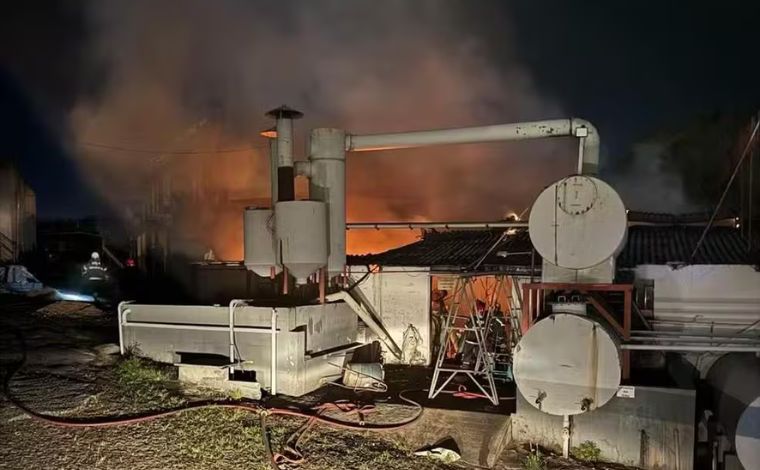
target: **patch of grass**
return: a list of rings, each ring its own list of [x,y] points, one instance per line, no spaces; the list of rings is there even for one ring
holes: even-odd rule
[[[139,385],[147,383],[159,383],[169,379],[168,375],[165,372],[148,361],[138,357],[132,356],[118,363],[115,371],[119,382],[124,385]]]
[[[125,395],[139,403],[156,407],[170,407],[177,406],[185,401],[177,391],[172,376],[167,368],[159,364],[138,357],[132,356],[117,363],[114,371],[117,382]]]
[[[523,468],[526,470],[546,470],[546,464],[545,459],[539,449],[531,450],[531,453],[524,458],[523,463]]]
[[[571,454],[575,459],[587,462],[596,462],[600,460],[601,456],[601,451],[597,445],[592,441],[584,441],[577,446],[572,448]]]
[[[239,401],[243,399],[244,397],[243,392],[239,388],[235,388],[228,391],[228,397],[232,400]]]
[[[242,411],[214,408],[206,408],[183,413],[172,427],[178,446],[178,454],[183,460],[193,462],[197,468],[219,468],[220,458],[224,458],[227,465],[257,469],[268,468],[260,432],[259,421],[255,415]]]

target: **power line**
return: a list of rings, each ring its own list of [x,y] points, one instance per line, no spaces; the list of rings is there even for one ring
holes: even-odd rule
[[[92,142],[79,142],[79,144],[84,146],[129,153],[159,154],[164,155],[197,155],[219,153],[232,153],[243,152],[252,150],[265,148],[265,146],[253,146],[233,148],[227,148],[200,150],[191,150],[169,151],[158,149],[134,148],[108,144]]]
[[[709,230],[714,222],[723,203],[746,157],[752,149],[757,135],[760,128],[760,120],[754,126],[748,140],[740,157],[736,164],[729,180],[726,185],[722,194],[714,210],[708,223],[705,227],[691,255],[691,261],[693,262]]]

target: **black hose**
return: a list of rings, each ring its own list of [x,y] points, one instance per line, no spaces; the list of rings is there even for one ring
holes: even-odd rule
[[[269,464],[272,470],[281,470],[275,460],[274,455],[272,451],[267,427],[266,418],[266,414],[262,413],[260,416],[260,427],[262,438],[263,443]]]

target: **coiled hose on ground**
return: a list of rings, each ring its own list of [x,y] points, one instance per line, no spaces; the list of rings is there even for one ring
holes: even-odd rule
[[[214,401],[202,401],[189,403],[173,409],[128,416],[114,416],[95,418],[74,418],[45,415],[33,410],[12,394],[10,386],[13,377],[26,363],[27,350],[24,338],[18,329],[7,324],[5,325],[17,338],[20,345],[21,359],[8,365],[3,381],[3,392],[10,403],[30,417],[43,423],[66,428],[98,428],[131,425],[146,422],[193,410],[204,408],[224,408],[240,410],[257,414],[260,419],[261,432],[270,465],[275,470],[280,470],[280,462],[299,463],[304,457],[296,447],[301,435],[318,422],[335,428],[351,430],[390,431],[397,430],[413,423],[421,416],[424,407],[403,395],[410,390],[401,391],[398,397],[418,410],[411,418],[395,423],[365,423],[362,416],[375,408],[358,407],[351,403],[345,402],[326,403],[312,408],[311,412],[298,409],[269,407],[260,402]],[[289,439],[284,454],[277,454],[272,451],[267,430],[266,418],[271,415],[275,415],[305,418],[307,422]],[[327,417],[323,413],[330,410],[336,410],[348,415],[359,415],[360,422],[351,422]]]

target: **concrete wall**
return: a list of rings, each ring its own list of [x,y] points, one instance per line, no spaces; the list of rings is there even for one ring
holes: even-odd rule
[[[356,314],[343,302],[329,304],[302,306],[291,308],[277,308],[277,387],[279,393],[297,396],[310,392],[323,384],[323,377],[339,375],[344,356],[320,354],[356,343],[357,331]],[[202,331],[182,328],[181,325],[209,325],[225,327],[229,325],[229,311],[227,307],[163,305],[130,305],[127,322],[167,323],[176,324],[176,328],[128,325],[123,328],[125,345],[136,349],[139,355],[161,362],[176,363],[181,353],[212,354],[225,358],[229,356],[229,331]],[[271,307],[240,307],[235,310],[235,326],[261,327],[261,332],[238,331],[235,335],[238,354],[245,362],[246,366],[256,371],[256,380],[264,387],[271,387]]]
[[[380,315],[385,328],[404,352],[402,360],[398,360],[383,347],[385,362],[389,364],[400,363],[423,365],[429,365],[431,361],[430,292],[430,276],[428,268],[410,267],[387,267],[382,271],[371,275],[365,280],[358,287]],[[352,277],[358,281],[366,271],[366,268],[351,267]],[[414,330],[410,325],[414,327],[419,334],[420,340],[415,349],[411,339]],[[404,345],[405,334],[407,338],[406,349]]]
[[[417,421],[411,425],[393,433],[394,437],[413,449],[425,448],[452,439],[456,445],[463,460],[469,463],[489,468],[495,465],[504,449],[511,442],[511,416],[502,414],[460,410],[440,409],[426,407]]]
[[[601,449],[603,460],[659,470],[690,470],[693,466],[694,442],[695,392],[688,390],[647,387],[635,387],[635,398],[615,397],[603,407],[590,412],[573,417],[572,446],[585,441],[593,441]],[[562,417],[545,414],[536,409],[518,392],[517,411],[512,420],[513,439],[522,442],[530,442],[553,448],[562,448]]]

